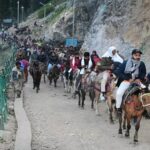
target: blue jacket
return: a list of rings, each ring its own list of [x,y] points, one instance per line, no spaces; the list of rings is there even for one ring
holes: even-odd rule
[[[115,69],[117,70],[114,70],[114,74],[119,78],[118,81],[117,87],[118,86],[119,86],[122,81],[124,80],[128,80],[129,78],[129,74],[127,74],[124,72],[126,67],[127,61],[124,61],[120,66]],[[146,67],[143,61],[141,61],[139,68],[139,74],[137,78],[135,79],[141,79],[139,80],[143,81],[146,75]]]

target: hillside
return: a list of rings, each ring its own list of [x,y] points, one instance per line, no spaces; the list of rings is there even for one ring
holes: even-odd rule
[[[139,48],[144,52],[144,59],[147,63],[149,58],[150,32],[150,0],[125,0],[127,1],[121,0],[75,0],[75,35],[80,41],[84,41],[82,48],[87,49],[85,50],[91,51],[94,49],[98,51],[100,55],[104,53],[108,48],[109,46],[113,45],[117,47],[117,49],[121,51],[124,55],[128,57],[131,51],[134,47]],[[46,6],[49,13],[47,13],[46,19],[40,18],[39,13],[40,10],[41,16],[45,8],[42,8],[36,12],[30,16],[27,21],[23,23],[23,25],[27,24],[33,26],[34,21],[37,21],[39,25],[43,24],[45,26],[36,28],[32,27],[33,31],[35,37],[41,38],[45,37],[45,40],[53,39],[54,40],[64,41],[66,37],[72,36],[73,12],[73,0],[68,0],[58,1],[57,5],[51,0]],[[48,6],[52,5],[53,9],[48,10]],[[150,68],[147,64],[147,66],[150,71]]]

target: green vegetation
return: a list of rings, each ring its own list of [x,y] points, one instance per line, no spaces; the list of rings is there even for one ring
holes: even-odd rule
[[[60,6],[52,13],[52,14],[48,20],[48,22],[53,23],[57,20],[55,19],[59,19],[58,18],[67,8],[65,4],[64,4]]]
[[[45,8],[43,7],[46,7],[46,15],[45,13],[46,16],[51,13],[53,13],[51,17],[52,20],[57,17],[61,12],[62,14],[62,12],[66,7],[65,2],[69,0],[50,0],[46,5],[46,6],[41,7],[38,11],[38,18],[40,19],[44,17],[44,10]]]
[[[39,9],[40,8],[41,8],[39,14],[39,18],[42,18],[42,12],[43,6],[41,5],[40,4],[41,1],[42,3],[47,5],[46,8],[47,6],[47,12],[46,14],[50,13],[53,9],[54,6],[55,8],[56,6],[65,2],[69,0],[19,0],[20,4],[19,2],[20,10],[20,14],[21,12],[21,8],[23,5],[24,9],[24,16],[27,16],[34,12],[34,11]],[[17,2],[18,0],[0,0],[0,21],[2,21],[2,19],[9,18],[15,19],[16,21],[17,17],[17,10],[18,6]],[[50,7],[46,4],[48,4],[48,3],[53,5],[53,7],[51,7]],[[21,18],[21,15],[20,16]]]
[[[46,16],[55,10],[55,7],[52,5],[47,4],[47,5],[42,7],[42,8],[38,10],[38,18],[43,18],[44,16],[44,10],[45,8],[43,7],[46,7],[46,15],[45,13]]]
[[[49,3],[54,4],[52,5],[56,6],[65,2],[69,0],[50,0]]]
[[[4,50],[4,48],[3,50],[1,46],[0,53],[0,67],[6,59],[11,55],[11,49],[9,48]]]

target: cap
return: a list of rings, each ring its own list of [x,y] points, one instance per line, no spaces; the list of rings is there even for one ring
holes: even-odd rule
[[[138,53],[142,54],[142,53],[139,49],[135,49],[132,51],[132,55]]]

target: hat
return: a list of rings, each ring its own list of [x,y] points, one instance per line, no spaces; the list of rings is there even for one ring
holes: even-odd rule
[[[138,53],[142,54],[142,53],[139,49],[135,49],[132,51],[132,55]]]

